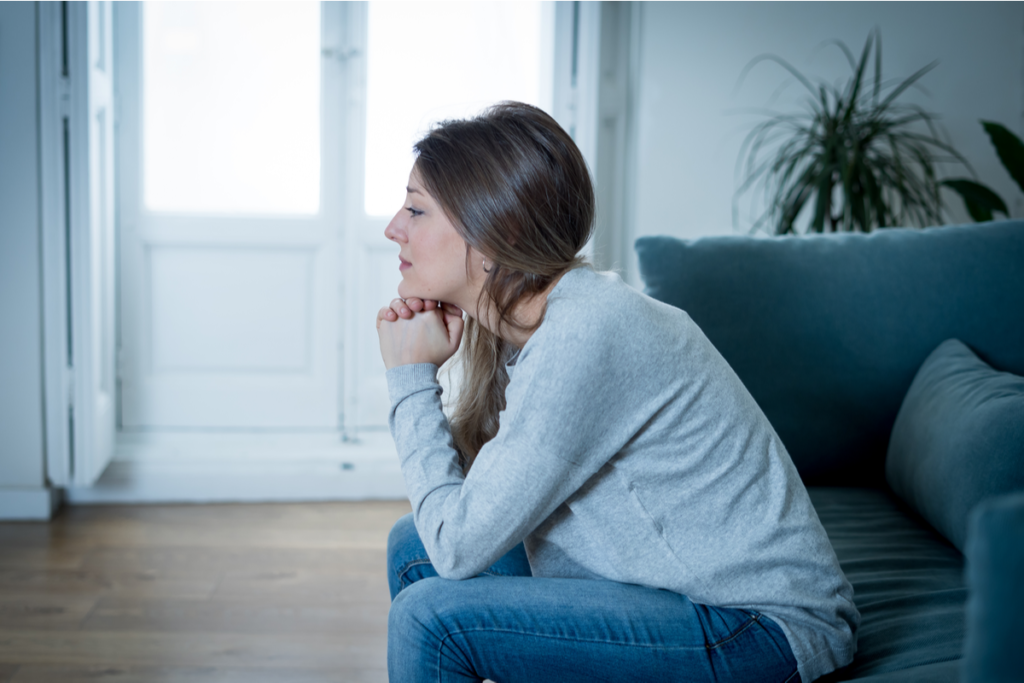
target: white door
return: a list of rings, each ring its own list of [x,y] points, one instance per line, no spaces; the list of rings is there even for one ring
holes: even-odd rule
[[[141,3],[122,8],[119,28],[127,37],[120,84],[123,171],[121,181],[122,422],[124,428],[338,428],[340,419],[341,246],[342,242],[341,141],[344,66],[322,45],[324,36],[335,30],[337,9],[310,2],[286,3]]]
[[[100,476],[113,454],[116,419],[116,395],[114,349],[115,330],[114,195],[112,32],[111,6],[109,2],[69,3],[66,19],[68,62],[68,104],[65,133],[67,176],[67,214],[70,341],[68,357],[71,409],[71,444],[67,471],[55,473],[62,484],[90,485]]]

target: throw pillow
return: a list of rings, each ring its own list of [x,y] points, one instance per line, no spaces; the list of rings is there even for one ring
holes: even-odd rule
[[[951,339],[939,345],[928,357],[918,371],[903,401],[891,434],[886,463],[886,479],[894,491],[962,552],[965,545],[968,515],[974,506],[989,497],[1024,489],[1024,378],[992,369],[959,340]]]

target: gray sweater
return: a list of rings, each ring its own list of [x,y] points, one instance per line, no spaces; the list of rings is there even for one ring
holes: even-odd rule
[[[850,662],[855,651],[855,633],[860,617],[849,585],[784,445],[736,374],[685,312],[657,301],[624,284],[617,275],[580,267],[565,274],[549,295],[544,321],[508,366],[510,378],[498,434],[481,451],[467,476],[460,472],[432,363],[397,366],[386,372],[392,405],[390,423],[419,534],[440,577],[462,579],[475,576],[523,540],[534,576],[610,580],[676,591],[701,604],[755,609],[776,621],[786,634],[805,683]]]

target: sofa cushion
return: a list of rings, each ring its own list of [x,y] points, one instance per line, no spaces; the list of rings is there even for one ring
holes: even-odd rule
[[[974,506],[988,497],[1024,489],[1024,377],[997,371],[982,361],[962,342],[952,339],[944,342],[927,358],[914,378],[898,414],[890,440],[886,465],[887,480],[894,491],[961,551],[965,548],[968,515]]]
[[[882,484],[888,438],[906,390],[925,357],[944,339],[961,338],[995,367],[1024,375],[1024,226],[1022,220],[996,223],[926,229],[886,229],[871,233],[769,238],[723,237],[687,241],[668,237],[643,237],[636,242],[640,271],[648,295],[686,310],[732,366],[771,421],[807,483],[845,485],[856,483]]]
[[[810,487],[808,491],[844,572],[854,589],[854,600],[862,618],[857,634],[857,651],[853,663],[821,679],[821,683],[866,679],[873,681],[956,681],[963,646],[965,601],[964,558],[954,547],[931,529],[891,493],[877,488]]]

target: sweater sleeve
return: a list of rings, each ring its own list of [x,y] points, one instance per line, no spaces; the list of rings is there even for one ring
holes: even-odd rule
[[[601,384],[615,386],[615,378],[601,371],[601,364],[587,354],[532,354],[520,354],[513,378],[506,391],[506,410],[501,414],[498,434],[482,448],[468,475],[464,477],[458,465],[448,423],[442,411],[435,365],[427,364],[397,366],[386,373],[392,405],[389,421],[413,510],[414,521],[430,559],[440,576],[453,579],[469,578],[486,569],[529,534],[606,463],[624,445],[609,438],[614,409],[619,398]]]

